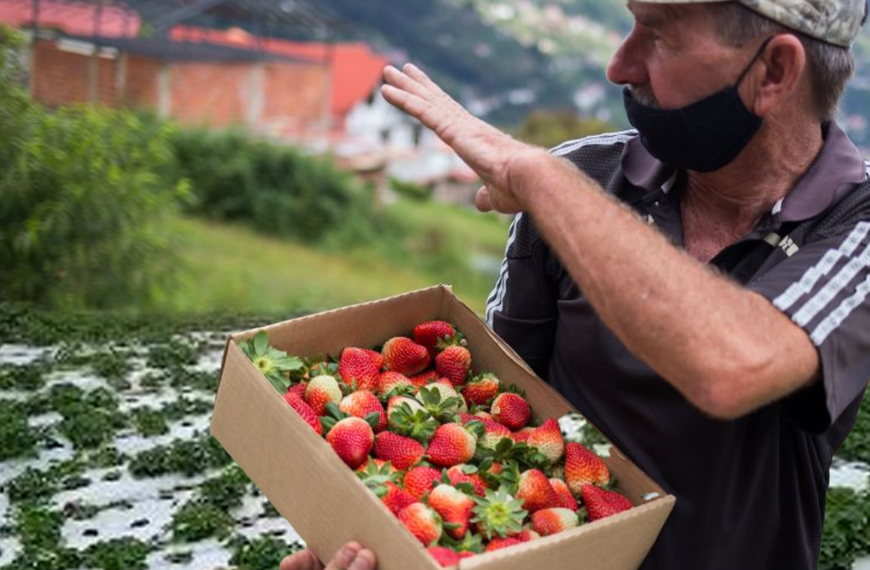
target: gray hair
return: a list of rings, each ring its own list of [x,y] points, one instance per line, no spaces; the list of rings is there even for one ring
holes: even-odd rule
[[[791,33],[800,39],[806,53],[809,78],[813,95],[812,112],[822,122],[832,121],[836,114],[838,104],[848,81],[853,75],[855,66],[851,49],[830,44],[785,27],[735,2],[723,2],[709,5],[711,9],[716,10],[717,29],[723,40],[738,47],[759,36],[781,33]]]

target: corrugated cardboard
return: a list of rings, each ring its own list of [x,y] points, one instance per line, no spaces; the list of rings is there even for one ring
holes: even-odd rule
[[[523,387],[534,412],[541,418],[562,416],[573,409],[559,394],[533,374],[525,363],[444,285],[301,318],[229,336],[210,430],[321,560],[329,560],[343,544],[355,539],[377,553],[379,570],[435,569],[440,568],[422,546],[334,453],[329,445],[295,414],[236,344],[266,329],[271,345],[297,356],[336,355],[346,346],[375,346],[394,336],[408,335],[415,325],[428,320],[441,319],[454,323],[467,337],[475,372],[492,371],[503,381]],[[612,570],[635,570],[646,556],[676,501],[615,450],[605,461],[619,483],[619,490],[638,506],[632,510],[540,540],[463,560],[459,570],[525,570],[529,568]],[[650,501],[643,500],[650,492],[658,496]]]

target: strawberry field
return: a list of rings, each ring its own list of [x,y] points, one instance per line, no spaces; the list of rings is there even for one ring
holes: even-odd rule
[[[279,559],[303,545],[298,536],[208,432],[226,331],[277,321],[277,317],[200,319],[196,322],[86,314],[62,317],[0,306],[0,569],[211,569],[215,568],[276,569]],[[833,469],[820,568],[867,570],[870,562],[860,558],[870,551],[870,499],[865,491],[870,455],[868,416],[862,413],[855,431],[843,447]],[[567,441],[583,441],[598,452],[607,452],[598,435],[577,421],[560,421]]]

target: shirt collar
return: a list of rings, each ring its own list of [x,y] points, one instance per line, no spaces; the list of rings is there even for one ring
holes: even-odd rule
[[[824,127],[824,144],[817,158],[788,194],[774,206],[772,213],[781,222],[806,220],[822,213],[835,204],[857,184],[864,182],[867,178],[867,167],[859,151],[838,125],[834,121]],[[622,162],[623,172],[631,184],[651,192],[661,190],[668,192],[676,174],[673,168],[665,165],[652,156],[642,144],[638,135],[627,142],[623,151]]]

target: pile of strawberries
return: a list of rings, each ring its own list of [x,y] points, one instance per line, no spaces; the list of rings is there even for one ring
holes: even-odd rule
[[[283,372],[287,387],[284,399],[332,448],[443,566],[455,565],[463,558],[551,535],[632,508],[630,501],[612,489],[609,470],[600,457],[579,443],[565,442],[555,418],[533,423],[531,409],[522,392],[489,373],[472,374],[472,357],[461,334],[448,322],[432,321],[415,326],[412,337],[397,337],[387,340],[379,351],[354,347],[345,348],[335,362],[316,359]]]

